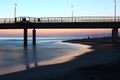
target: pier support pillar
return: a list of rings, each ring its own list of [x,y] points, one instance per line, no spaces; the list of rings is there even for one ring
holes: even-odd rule
[[[113,28],[112,31],[112,41],[113,43],[117,43],[118,41],[118,28]]]
[[[33,45],[36,45],[36,31],[34,27],[33,32]]]
[[[24,46],[27,47],[27,27],[24,27]]]

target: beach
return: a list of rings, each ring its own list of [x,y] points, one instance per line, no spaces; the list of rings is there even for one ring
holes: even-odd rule
[[[119,80],[120,78],[120,67],[119,69],[120,65],[120,56],[119,52],[120,54],[119,48],[120,48],[117,44],[117,47],[115,44],[109,43],[104,43],[102,44],[97,43],[91,44],[95,51],[87,53],[89,54],[87,56],[86,54],[87,59],[89,63],[86,64],[90,64],[90,66],[86,66],[86,67],[79,68],[72,70],[66,74],[58,77],[54,80]],[[79,61],[81,57],[79,55]],[[86,56],[85,55],[83,55],[84,57]],[[90,43],[85,43],[88,44]],[[84,62],[86,62],[85,60]]]
[[[95,43],[89,42],[92,44],[86,43],[84,41],[84,45],[88,45],[91,46],[86,48],[88,48],[92,51],[88,52],[84,52],[86,53],[82,55],[73,56],[75,57],[73,58],[68,61],[63,62],[63,63],[47,65],[39,66],[35,68],[33,68],[23,71],[21,71],[0,76],[0,80],[92,80],[113,80],[119,78],[120,80],[119,74],[120,76],[119,62],[120,64],[120,47],[115,45],[111,43]],[[76,44],[80,44],[79,40]],[[70,42],[73,43],[75,42]]]
[[[23,0],[25,1],[19,0],[1,0],[0,7],[1,12],[0,15],[0,80],[120,80],[120,23],[120,0],[62,0]]]

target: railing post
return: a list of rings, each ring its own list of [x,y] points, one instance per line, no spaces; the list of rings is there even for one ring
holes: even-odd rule
[[[10,24],[10,20],[9,18],[9,22]]]
[[[16,16],[15,18],[15,24],[17,21]]]
[[[31,19],[30,16],[28,21],[31,22]]]
[[[34,19],[34,23],[36,23],[35,18]]]
[[[6,23],[6,19],[4,19],[4,23]]]
[[[60,17],[60,22],[62,22],[62,17]]]
[[[48,24],[49,22],[49,16],[48,18]]]

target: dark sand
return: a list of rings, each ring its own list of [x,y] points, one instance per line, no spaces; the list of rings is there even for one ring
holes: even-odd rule
[[[93,46],[90,48],[94,49],[94,51],[86,53],[86,54],[80,56],[76,56],[75,59],[72,60],[64,63],[57,64],[45,66],[42,66],[35,68],[30,69],[25,71],[17,72],[5,75],[1,75],[0,78],[0,80],[120,80],[120,47],[115,45],[111,43],[94,43],[90,42],[88,43],[84,42],[87,44],[91,44]],[[78,42],[80,41],[76,42],[74,43],[80,43]],[[72,41],[67,41],[70,42]]]
[[[117,43],[117,47],[115,44],[108,43],[98,44],[100,43],[96,43],[91,45],[94,47],[91,47],[95,49],[95,51],[91,52],[88,53],[88,55],[84,55],[82,56],[86,56],[89,58],[86,60],[91,60],[88,62],[92,64],[93,63],[93,65],[80,68],[79,68],[72,70],[66,74],[61,76],[56,77],[56,79],[54,80],[120,80],[120,48]],[[91,61],[94,59],[95,61]],[[79,58],[81,58],[80,56]],[[102,60],[102,64],[101,62]],[[100,59],[101,58],[103,59]],[[95,62],[95,65],[94,63]]]

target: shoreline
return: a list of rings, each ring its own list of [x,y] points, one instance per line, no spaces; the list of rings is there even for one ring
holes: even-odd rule
[[[84,45],[75,44],[71,43],[59,42],[58,43],[62,44],[66,44],[76,48],[76,51],[73,52],[73,51],[67,54],[64,54],[64,56],[60,56],[52,59],[50,60],[39,62],[37,62],[37,66],[47,66],[57,64],[64,63],[72,60],[76,58],[74,57],[84,54],[86,52],[92,51],[90,50],[92,49],[87,49],[92,46]],[[26,70],[26,65],[21,65],[19,66],[10,68],[2,70],[1,70],[0,74],[1,73],[0,75],[4,75],[13,73],[22,71]],[[30,69],[31,68],[35,68],[35,64],[34,63],[30,63],[32,64],[29,64]]]
[[[117,53],[117,55],[110,56],[108,54],[108,56],[112,58],[113,56],[113,59],[109,62],[108,60],[108,63],[102,64],[98,64],[90,66],[86,66],[86,67],[79,68],[72,70],[66,74],[61,76],[58,76],[54,79],[59,80],[83,80],[83,79],[88,80],[90,79],[95,80],[111,80],[120,79],[120,68],[119,70],[120,64],[120,59],[119,59],[120,57],[119,52],[120,54],[119,48],[120,50],[120,43],[118,42],[117,44],[113,44],[110,40],[110,42],[107,42],[103,40],[99,42],[94,40],[89,42],[89,39],[87,43],[87,39],[82,39],[84,40],[78,39],[75,39],[71,40],[63,41],[65,42],[77,44],[82,44],[93,46],[90,48],[95,49],[95,51],[100,51],[101,53],[106,51],[107,48],[108,50],[108,51],[110,54],[111,55],[112,52],[112,54]],[[94,51],[92,52],[94,53]]]
[[[86,44],[92,46],[90,49],[94,49],[94,51],[90,52],[88,52],[85,54],[79,56],[75,56],[75,58],[73,60],[63,63],[51,65],[46,66],[42,66],[34,68],[29,69],[25,71],[22,71],[5,75],[0,76],[0,80],[39,80],[37,79],[46,80],[73,80],[85,78],[93,77],[95,76],[91,73],[97,72],[96,71],[101,74],[101,69],[102,67],[102,71],[108,68],[111,69],[108,71],[104,72],[104,71],[103,72],[105,76],[113,73],[110,70],[113,69],[113,68],[117,69],[118,72],[116,74],[118,73],[120,75],[118,68],[115,68],[119,66],[118,64],[120,61],[119,62],[120,54],[119,47],[114,47],[114,44],[109,43],[105,44],[107,43],[100,44],[102,43],[94,43],[90,44],[85,42],[81,44]],[[110,78],[108,79],[105,80],[115,80]],[[104,76],[96,75],[97,76],[103,77],[104,79]],[[116,80],[115,76],[115,74],[114,77]],[[79,42],[76,43],[79,44]],[[108,72],[109,72],[109,74],[107,73]],[[83,75],[86,74],[88,75]],[[94,80],[96,79],[91,79]],[[72,41],[71,43],[73,43]],[[111,77],[110,75],[109,77]],[[80,76],[77,76],[78,75]]]
[[[79,56],[85,54],[85,53],[93,51],[94,50],[89,48],[93,46],[91,46],[83,44],[77,44],[71,43],[61,42],[59,43],[65,44],[69,44],[71,46],[77,46],[79,49],[79,51],[74,52],[74,55],[72,51],[72,53],[69,53],[69,55],[67,54],[63,56],[57,57],[53,59],[48,61],[44,61],[39,63],[41,65],[39,66],[44,66],[57,64],[64,63],[68,62],[76,58],[76,56]]]

